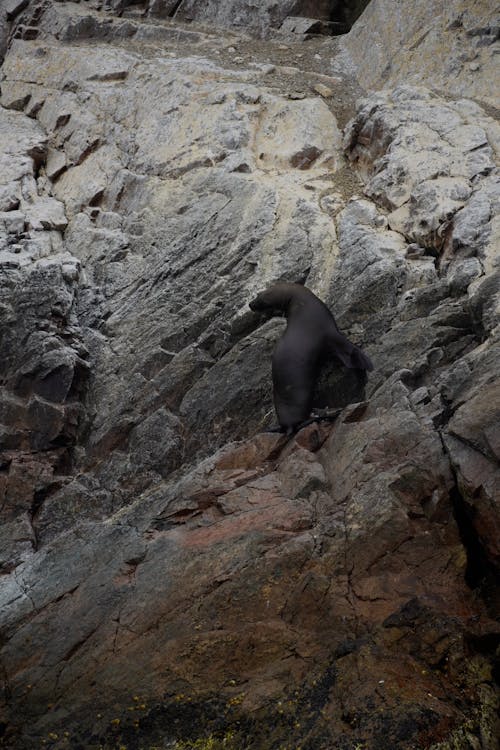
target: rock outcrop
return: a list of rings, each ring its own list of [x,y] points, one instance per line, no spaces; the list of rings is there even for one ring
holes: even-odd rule
[[[0,559],[2,701],[0,727],[4,748],[253,748],[300,747],[304,750],[413,748],[494,750],[496,746],[499,618],[498,410],[499,314],[498,125],[492,115],[487,63],[477,71],[477,83],[450,83],[449,97],[402,81],[413,58],[402,49],[387,89],[361,97],[333,38],[259,41],[179,20],[188,3],[17,3],[6,10],[0,105]],[[375,366],[366,383],[333,363],[323,372],[315,402],[341,410],[335,421],[313,423],[291,439],[263,432],[273,421],[269,358],[284,321],[259,319],[247,307],[254,294],[276,280],[303,281],[328,303],[343,331],[370,354]],[[354,49],[382,4],[374,0],[344,43]],[[356,80],[379,87],[378,68],[357,66]],[[424,2],[410,19],[414,27],[436,8]],[[462,28],[481,24],[482,10],[465,13]],[[462,26],[449,26],[449,39],[461,40]],[[434,24],[447,23],[449,8]]]
[[[289,17],[305,17],[333,23],[338,26],[342,23],[351,26],[367,4],[367,0],[261,0],[257,3],[247,0],[140,0],[132,3],[128,0],[111,0],[107,7],[119,13],[126,12],[132,4],[135,11],[147,17],[158,18],[172,18],[177,21],[207,23],[225,28],[231,28],[262,37],[268,37]],[[105,3],[99,2],[94,7],[104,7]],[[314,33],[323,33],[321,27]]]
[[[476,0],[472,3],[462,0],[452,0],[444,6],[439,3],[425,2],[410,6],[403,0],[371,0],[349,35],[341,40],[341,48],[346,57],[342,62],[352,64],[362,86],[375,89],[401,82],[424,85],[455,97],[467,96],[498,109],[498,97],[492,84],[497,74],[496,60],[500,25],[499,9],[487,0]]]

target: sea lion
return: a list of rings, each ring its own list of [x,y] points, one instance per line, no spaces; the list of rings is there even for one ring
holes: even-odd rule
[[[373,366],[369,357],[347,339],[339,330],[331,313],[324,303],[306,287],[293,283],[278,283],[257,295],[249,304],[252,311],[270,314],[284,313],[287,320],[287,328],[277,344],[272,356],[272,371],[274,402],[281,431],[292,435],[310,416],[314,391],[321,364],[331,356],[338,358],[346,367],[354,369],[372,370]]]

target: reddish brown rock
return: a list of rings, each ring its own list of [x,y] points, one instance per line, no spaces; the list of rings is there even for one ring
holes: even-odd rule
[[[266,434],[222,451],[182,480],[165,483],[104,527],[91,524],[48,545],[42,566],[64,559],[64,549],[76,544],[81,552],[78,567],[52,568],[49,586],[32,572],[18,568],[19,603],[40,636],[36,641],[24,637],[22,627],[12,631],[3,656],[20,721],[30,715],[34,734],[68,728],[81,743],[113,736],[113,719],[121,719],[119,737],[128,738],[134,724],[127,708],[138,694],[145,706],[139,726],[149,727],[147,737],[170,736],[167,725],[173,712],[182,723],[196,705],[204,727],[235,731],[234,720],[244,724],[251,715],[275,724],[275,737],[327,749],[342,741],[346,728],[360,744],[386,735],[401,748],[411,747],[417,734],[424,744],[444,737],[461,719],[461,712],[449,699],[450,692],[460,702],[467,671],[480,655],[460,666],[472,639],[491,632],[492,624],[463,584],[466,556],[454,523],[449,491],[453,483],[439,440],[410,413],[371,416],[369,411],[361,422],[339,421],[319,428],[329,435],[320,449],[303,447],[318,428],[313,425],[291,440]],[[49,644],[43,632],[54,633]],[[260,743],[255,726],[251,736]],[[30,603],[21,592],[30,591]]]

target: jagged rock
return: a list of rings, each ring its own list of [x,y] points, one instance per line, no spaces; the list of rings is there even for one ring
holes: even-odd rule
[[[26,221],[26,217],[23,211],[15,210],[12,210],[0,213],[0,221],[7,234],[19,235],[23,233]]]
[[[321,33],[322,24],[320,20],[316,18],[309,18],[297,16],[288,16],[283,22],[280,27],[280,31],[286,34],[304,35],[309,34],[317,34]]]
[[[0,531],[0,570],[3,575],[8,574],[17,567],[25,556],[29,554],[36,545],[36,538],[28,516],[23,516],[19,515],[16,519],[10,523],[2,523]]]
[[[86,50],[82,46],[75,51],[83,68],[84,85],[96,91],[79,106],[77,89],[70,98],[66,92],[58,93],[58,82],[64,79],[67,62],[49,49],[44,55],[54,61],[46,69],[48,94],[38,116],[43,123],[61,133],[67,167],[53,188],[71,218],[66,235],[71,252],[85,263],[85,277],[103,299],[96,306],[95,295],[80,298],[82,319],[106,318],[105,333],[124,353],[128,349],[132,370],[141,369],[159,347],[177,353],[197,339],[201,348],[220,357],[230,347],[232,320],[237,319],[252,293],[230,283],[213,287],[211,279],[215,265],[219,276],[235,266],[242,267],[242,279],[249,276],[262,257],[274,255],[274,248],[287,245],[287,256],[275,257],[275,276],[296,274],[296,267],[306,270],[318,248],[329,246],[334,229],[298,178],[283,189],[261,180],[259,174],[249,180],[241,164],[248,164],[248,170],[270,169],[287,172],[307,168],[310,174],[334,163],[340,139],[335,120],[325,105],[315,98],[290,103],[255,87],[263,72],[248,74],[223,72],[212,64],[165,60],[161,71],[146,62],[137,62],[126,80],[108,84],[106,110],[113,119],[107,136],[103,136],[100,86]],[[139,373],[132,389],[116,386],[112,353],[103,339],[96,354],[101,362],[110,361],[103,372],[101,403],[108,402],[105,411],[97,405],[91,442],[95,446],[109,440],[125,445],[131,419],[117,416],[137,402],[132,423],[143,420],[142,401],[153,398],[155,383]],[[37,49],[16,44],[6,67],[8,81],[10,66],[25,70],[22,79],[44,76],[36,65]],[[191,77],[196,70],[200,97],[211,102],[212,127],[195,120]],[[231,429],[226,438],[242,431],[229,416],[232,412],[241,419],[241,408],[228,389],[220,393],[223,422]],[[169,312],[164,307],[164,280],[173,274],[180,295]],[[108,50],[98,65],[102,71],[106,61],[121,70],[122,60],[132,67],[132,54]],[[185,413],[192,434],[186,444],[203,441],[195,415],[196,408],[190,406]],[[79,143],[100,143],[81,163],[73,140],[76,131]],[[164,382],[178,383],[176,358],[165,365]],[[136,315],[134,299],[148,294],[152,304]],[[248,431],[261,422],[268,399],[246,425]],[[139,120],[135,146],[130,145],[129,117]],[[261,393],[254,367],[250,368],[248,386]],[[192,303],[182,300],[182,289],[186,284],[198,301]],[[114,212],[119,219],[112,229],[100,225]],[[84,207],[98,203],[95,220]],[[116,143],[131,155],[125,163]],[[222,76],[218,90],[213,83],[213,73]],[[110,427],[110,414],[121,426]],[[110,299],[114,299],[112,315],[108,313]],[[202,411],[212,402],[203,398]],[[163,386],[163,398],[172,398]],[[213,297],[225,301],[214,306]],[[165,256],[164,244],[172,246]],[[124,301],[116,305],[116,294]],[[203,386],[194,392],[204,394]]]
[[[3,212],[15,210],[19,206],[20,200],[16,193],[16,188],[15,183],[11,183],[7,185],[0,186],[0,210]]]
[[[261,663],[267,663],[266,676],[260,680],[252,702],[260,715],[269,698],[285,699],[278,687],[283,667],[306,680],[310,690],[333,654],[346,670],[345,658],[365,664],[364,684],[376,684],[382,674],[389,687],[396,675],[422,673],[404,707],[407,716],[439,686],[430,668],[444,658],[458,659],[462,648],[458,623],[468,616],[473,602],[464,603],[461,582],[464,558],[447,499],[451,478],[445,457],[436,447],[431,428],[422,428],[414,415],[404,411],[384,422],[377,416],[356,423],[339,421],[318,454],[273,435],[223,450],[177,483],[169,483],[107,525],[81,524],[76,538],[72,533],[50,543],[33,568],[18,567],[17,580],[38,610],[31,615],[39,629],[53,628],[57,617],[62,636],[53,641],[38,667],[45,673],[19,705],[44,705],[52,693],[59,659],[71,653],[68,666],[57,679],[65,698],[37,720],[47,731],[68,704],[89,705],[73,680],[92,663],[95,685],[91,702],[104,714],[93,730],[104,733],[112,716],[127,725],[127,711],[106,713],[107,694],[130,703],[133,695],[147,695],[147,707],[157,700],[156,689],[161,690],[163,705],[184,703],[176,695],[189,684],[201,700],[208,697],[205,672],[196,677],[200,661],[211,664],[211,674],[228,685],[222,693],[227,701],[238,692],[231,687],[233,678],[250,680]],[[385,650],[387,662],[382,673],[377,661],[367,661],[364,641],[346,648],[353,620],[369,628],[383,620],[385,627],[373,634],[376,645]],[[26,644],[10,629],[9,647],[4,650],[4,662],[13,673],[28,647],[32,654],[39,644]],[[423,609],[433,621],[433,638],[427,638],[425,649],[416,654],[412,629]],[[410,566],[421,544],[430,544],[434,553],[417,574]],[[241,655],[226,652],[235,639],[253,649],[252,666],[249,672]],[[335,724],[319,721],[317,737],[337,742]],[[79,565],[61,567],[59,563],[75,543],[79,549]],[[327,712],[334,711],[343,682],[333,685],[332,701],[320,704]],[[351,713],[363,715],[364,692],[350,702]],[[14,605],[20,614],[27,611],[28,603],[19,593]],[[386,628],[400,628],[396,647],[386,635]],[[368,513],[373,544],[367,545],[364,533]],[[359,466],[363,466],[360,492],[352,496],[352,483],[360,481]],[[433,721],[422,721],[420,729],[432,734]],[[441,642],[453,622],[454,638]],[[382,551],[392,548],[389,569]],[[158,577],[158,569],[168,565],[169,575]],[[74,741],[84,736],[81,729],[73,729]],[[133,669],[134,685],[123,680]],[[366,736],[362,723],[357,730],[358,739]],[[303,712],[299,703],[294,712],[298,721]],[[242,633],[241,626],[248,621],[252,629]],[[280,655],[282,641],[288,644],[286,654]],[[410,600],[416,603],[412,611],[404,604]],[[163,722],[160,708],[154,722]],[[292,736],[304,736],[297,726]],[[350,461],[356,445],[356,464]],[[374,488],[380,501],[373,504]],[[46,606],[56,598],[59,606]],[[17,696],[17,680],[11,687]],[[189,588],[184,574],[189,569]]]
[[[57,230],[61,231],[65,229],[68,223],[67,219],[64,212],[64,207],[61,202],[49,197],[39,199],[31,206],[26,206],[26,221],[28,229],[38,230],[42,229],[47,230]]]
[[[41,126],[21,113],[0,108],[0,184],[6,196],[14,195],[18,202],[21,198],[21,180],[32,175],[36,164],[40,163],[46,152],[46,136]],[[15,147],[12,143],[12,132],[17,133]],[[2,209],[9,210],[9,205]]]
[[[498,570],[497,441],[494,407],[498,378],[497,183],[498,127],[480,105],[404,85],[365,98],[345,135],[349,164],[340,153],[340,127],[352,105],[352,80],[327,76],[335,44],[326,38],[287,46],[164,19],[171,13],[231,24],[247,23],[249,6],[239,3],[97,2],[31,4],[20,12],[4,64],[0,113],[0,466],[2,675],[6,682],[0,724],[8,750],[42,745],[129,748],[220,743],[223,747],[400,748],[476,745],[493,750],[496,733],[493,670],[498,632],[494,576]],[[375,361],[368,378],[327,361],[313,400],[318,419],[293,438],[259,431],[273,423],[270,358],[284,321],[262,321],[247,308],[254,294],[276,280],[304,281],[329,305],[342,330]],[[253,8],[252,31],[299,9],[289,2]],[[302,94],[320,81],[333,89],[328,101]]]
[[[327,0],[311,3],[310,0],[284,0],[280,3],[264,0],[257,6],[249,7],[248,3],[237,0],[225,0],[221,2],[193,0],[183,0],[175,12],[175,18],[182,20],[208,22],[221,26],[242,27],[247,28],[261,36],[267,36],[270,29],[278,27],[288,15],[313,15],[317,18],[329,18],[330,4]]]
[[[3,501],[9,520],[3,563],[7,570],[13,568],[36,547],[36,536],[31,526],[31,515],[62,457],[56,446],[69,446],[74,443],[81,406],[75,401],[87,372],[84,348],[79,340],[78,328],[71,319],[78,272],[70,255],[63,250],[60,232],[67,224],[62,204],[49,195],[36,180],[36,173],[46,154],[46,135],[37,123],[22,114],[0,108],[0,138],[4,144],[2,160],[5,167],[0,176],[6,186],[5,195],[12,196],[8,210],[0,215],[0,221],[6,232],[5,239],[0,239],[0,265],[2,269],[2,286],[0,316],[2,332],[0,348],[2,383],[0,406],[2,450],[20,450],[20,458],[7,455],[4,473]],[[27,449],[40,458],[28,459]],[[12,128],[16,128],[16,139],[12,141]],[[19,469],[25,475],[22,481],[19,476]]]
[[[471,524],[480,539],[488,559],[497,571],[500,563],[500,551],[498,547],[500,510],[498,506],[500,473],[498,469],[500,454],[497,425],[500,418],[498,378],[493,374],[492,368],[498,360],[500,350],[498,342],[490,341],[476,352],[472,352],[465,360],[468,367],[462,369],[461,376],[451,392],[447,394],[454,412],[446,428],[446,445],[457,474],[459,485]]]
[[[11,31],[11,25],[18,14],[28,6],[29,0],[5,0],[0,9],[0,62],[3,60],[8,44],[9,35]]]
[[[148,14],[154,17],[167,18],[172,16],[179,5],[179,0],[150,0],[148,7]]]
[[[287,16],[278,30],[285,35],[293,35],[303,40],[309,39],[313,35],[319,35],[317,34],[327,35],[342,34],[348,32],[350,28],[348,24],[339,22],[331,22],[327,20],[322,20],[318,18],[311,18],[296,16]]]
[[[3,5],[3,9],[6,14],[8,20],[11,20],[25,8],[28,4],[29,0],[6,0]]]
[[[485,0],[472,7],[466,0],[452,0],[436,14],[435,7],[428,3],[421,3],[410,11],[404,0],[371,0],[349,35],[342,39],[341,43],[346,59],[343,63],[352,66],[365,90],[400,83],[420,84],[448,93],[458,98],[463,96],[477,98],[494,106],[499,105],[490,84],[495,77],[495,42],[498,38],[499,20],[497,8]]]
[[[336,152],[340,145],[340,134],[326,105],[318,99],[305,99],[291,102],[270,101],[264,103],[264,111],[256,145],[259,160],[266,166],[286,167],[290,165],[299,169],[309,168],[311,164],[317,162],[316,166],[328,164],[332,167],[335,162]]]
[[[66,159],[64,153],[55,149],[49,148],[48,151],[46,166],[46,173],[50,180],[54,181],[66,168]]]
[[[376,95],[362,106],[356,119],[350,123],[344,142],[350,158],[360,166],[369,178],[365,190],[367,195],[382,202],[390,209],[394,209],[388,218],[390,226],[418,244],[441,248],[453,216],[468,202],[475,185],[479,193],[482,175],[487,175],[494,169],[493,148],[496,136],[489,141],[488,130],[496,126],[490,123],[487,130],[479,126],[487,119],[481,110],[450,103],[434,98],[428,91],[404,86],[390,92]],[[451,130],[457,137],[449,138]],[[397,127],[393,127],[395,122],[402,123]]]

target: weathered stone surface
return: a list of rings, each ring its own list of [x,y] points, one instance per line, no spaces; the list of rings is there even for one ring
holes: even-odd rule
[[[249,3],[245,0],[223,0],[223,2],[192,0],[183,0],[175,12],[175,18],[182,20],[209,22],[222,26],[242,27],[247,28],[262,36],[268,35],[270,28],[277,28],[287,16],[305,16],[312,15],[316,18],[329,18],[331,4],[326,0],[315,2],[308,0],[281,0],[277,3],[270,0],[264,0],[256,6]]]
[[[25,9],[29,2],[29,0],[4,0],[0,9],[0,62],[1,62],[7,49],[9,36],[11,29],[11,25],[13,21],[20,12]]]
[[[427,248],[424,253],[403,261],[400,288],[407,288],[397,307],[397,315],[402,319],[381,342],[382,353],[375,356],[387,366],[392,359],[390,349],[397,343],[399,365],[407,370],[400,378],[399,392],[402,396],[416,382],[429,382],[430,372],[434,372],[430,387],[424,388],[414,404],[419,408],[426,404],[435,425],[445,422],[444,441],[457,477],[464,523],[474,528],[491,566],[498,566],[498,456],[494,435],[500,416],[498,409],[498,378],[493,363],[499,360],[497,335],[498,319],[499,270],[493,246],[498,246],[498,180],[492,160],[495,150],[494,124],[480,129],[484,117],[474,104],[460,102],[450,105],[446,116],[426,93],[426,111],[419,116],[422,91],[405,88],[378,95],[364,105],[348,130],[345,142],[351,157],[359,161],[367,177],[366,193],[384,202],[389,198],[389,208],[401,206],[388,215],[388,225]],[[435,292],[429,296],[424,289],[411,289],[404,270],[425,262],[429,247],[434,247],[426,281],[431,282]],[[445,177],[425,173],[440,153],[448,153],[449,160]],[[401,105],[408,125],[393,129],[394,119],[383,114],[386,106]],[[420,148],[408,158],[399,144],[417,144],[425,132],[431,159],[425,158]],[[481,346],[470,349],[477,326],[491,334]],[[447,140],[460,150],[461,158],[448,150]],[[480,152],[483,156],[471,163],[468,154]],[[415,324],[417,320],[422,337],[417,345]],[[403,337],[413,345],[405,352]],[[448,136],[452,122],[456,139]],[[452,304],[446,300],[448,294],[458,299]],[[370,279],[370,266],[362,279]]]
[[[426,705],[438,716],[440,711],[426,696],[440,691],[433,669],[438,661],[460,659],[459,622],[467,622],[474,609],[463,597],[462,577],[465,560],[447,499],[452,478],[438,439],[410,412],[384,422],[378,415],[350,424],[340,421],[316,455],[294,443],[283,448],[283,438],[273,436],[222,451],[176,485],[167,484],[104,527],[91,524],[50,544],[35,569],[17,568],[17,581],[31,596],[38,633],[54,627],[54,610],[46,605],[56,597],[62,602],[57,612],[61,634],[35,668],[30,695],[23,697],[22,679],[17,667],[26,657],[23,635],[13,631],[3,658],[8,670],[19,675],[10,686],[22,710],[54,701],[54,684],[62,697],[40,721],[47,732],[75,701],[86,711],[99,707],[99,721],[93,720],[94,732],[105,732],[110,720],[120,719],[122,732],[133,722],[127,711],[105,712],[110,695],[133,706],[133,695],[141,695],[147,709],[161,697],[166,715],[170,701],[183,715],[186,685],[202,699],[212,693],[205,682],[208,665],[214,682],[227,685],[219,694],[226,704],[238,695],[236,717],[247,705],[264,717],[269,699],[277,707],[269,713],[277,718],[284,703],[295,725],[276,728],[277,738],[339,742],[335,718],[344,683],[332,679],[330,698],[308,707],[316,718],[314,730],[301,727],[303,706],[280,689],[283,672],[309,689],[325,678],[323,666],[335,658],[343,673],[346,661],[365,665],[364,685],[384,681],[386,693],[397,695],[396,675],[406,680],[417,670],[422,675],[403,705],[406,715],[425,711],[417,725],[432,738],[435,722],[424,719]],[[348,702],[357,741],[369,740],[364,727],[365,697]],[[96,686],[90,702],[77,697],[76,675],[91,665]],[[411,628],[422,619],[429,624],[425,649],[415,653]],[[69,545],[78,545],[80,565],[62,569],[58,565]],[[422,545],[435,551],[419,569],[414,566]],[[153,732],[166,731],[160,708],[156,710]],[[367,514],[375,543],[367,546],[365,536]],[[36,578],[49,565],[53,585]],[[385,665],[373,659],[376,648],[385,651]],[[180,579],[188,569],[191,582],[189,594]],[[22,596],[14,604],[20,613],[28,609]],[[91,736],[74,729],[74,742]],[[252,648],[252,664],[245,663],[245,648]],[[354,500],[351,483],[359,483],[362,465],[361,484]],[[56,665],[66,655],[67,667],[61,671]],[[394,733],[401,721],[393,711]],[[89,607],[90,592],[101,592]],[[237,642],[238,646],[229,659],[227,649]],[[351,641],[354,622],[359,641]],[[292,643],[300,644],[296,653],[289,652]],[[252,624],[246,636],[241,623]],[[169,574],[158,577],[157,571],[169,569]],[[335,470],[328,456],[336,454]],[[290,644],[280,657],[282,643]]]
[[[491,84],[496,75],[496,55],[500,17],[496,7],[486,0],[481,0],[472,6],[464,0],[451,0],[445,7],[431,2],[420,3],[410,11],[404,0],[371,0],[349,35],[342,39],[341,45],[345,55],[344,63],[353,67],[362,85],[367,89],[400,83],[421,84],[449,93],[456,97],[470,96],[498,107],[498,98]]]
[[[427,90],[404,86],[386,93],[382,93],[366,102],[347,131],[345,142],[350,158],[366,170],[368,181],[364,192],[384,204],[392,211],[388,218],[389,226],[423,246],[442,246],[451,218],[468,202],[474,188],[479,187],[481,179],[495,168],[495,144],[499,135],[498,126],[487,118],[479,108],[467,103],[462,107],[461,102],[448,104],[430,94]]]
[[[498,543],[500,527],[499,521],[500,473],[498,466],[500,458],[500,445],[498,441],[498,426],[500,418],[499,381],[494,372],[500,356],[499,340],[465,357],[460,374],[452,379],[452,388],[447,395],[452,404],[453,414],[446,428],[446,446],[455,469],[467,516],[478,535],[489,559],[497,571],[500,564],[500,551]]]
[[[3,516],[6,522],[2,539],[2,568],[7,571],[13,569],[38,546],[32,520],[53,478],[64,462],[68,449],[75,441],[79,417],[83,412],[78,398],[87,372],[86,353],[74,313],[75,292],[79,273],[79,262],[65,251],[61,234],[67,224],[63,205],[50,196],[50,187],[37,178],[37,172],[46,154],[47,138],[41,127],[23,114],[0,108],[0,133],[3,169],[0,174],[4,195],[11,196],[0,215],[0,225],[6,233],[0,236],[0,266],[2,274],[0,317],[2,334],[0,340],[1,384],[0,412]]]
[[[3,745],[11,750],[29,747],[192,748],[201,744],[233,750],[287,747],[321,750],[444,748],[494,750],[496,741],[494,669],[498,634],[498,416],[494,409],[498,387],[498,127],[480,105],[405,85],[366,97],[346,130],[344,160],[339,126],[352,106],[352,81],[321,74],[334,48],[331,40],[264,42],[165,19],[176,11],[219,23],[248,24],[250,5],[236,21],[237,3],[99,3],[32,3],[12,20],[17,26],[2,68],[0,120],[0,506],[0,585]],[[305,281],[332,309],[342,330],[368,351],[376,366],[368,379],[327,362],[314,398],[318,418],[292,439],[261,431],[273,422],[269,356],[285,322],[261,320],[248,309],[248,299],[277,279]],[[290,7],[253,6],[252,33]],[[318,86],[326,84],[333,94],[325,101]]]
[[[311,18],[296,16],[288,16],[281,25],[279,31],[285,35],[292,35],[303,40],[311,39],[311,35],[329,35],[342,34],[348,32],[350,28],[349,24],[342,22],[331,22],[327,20],[323,20],[317,17]]]

